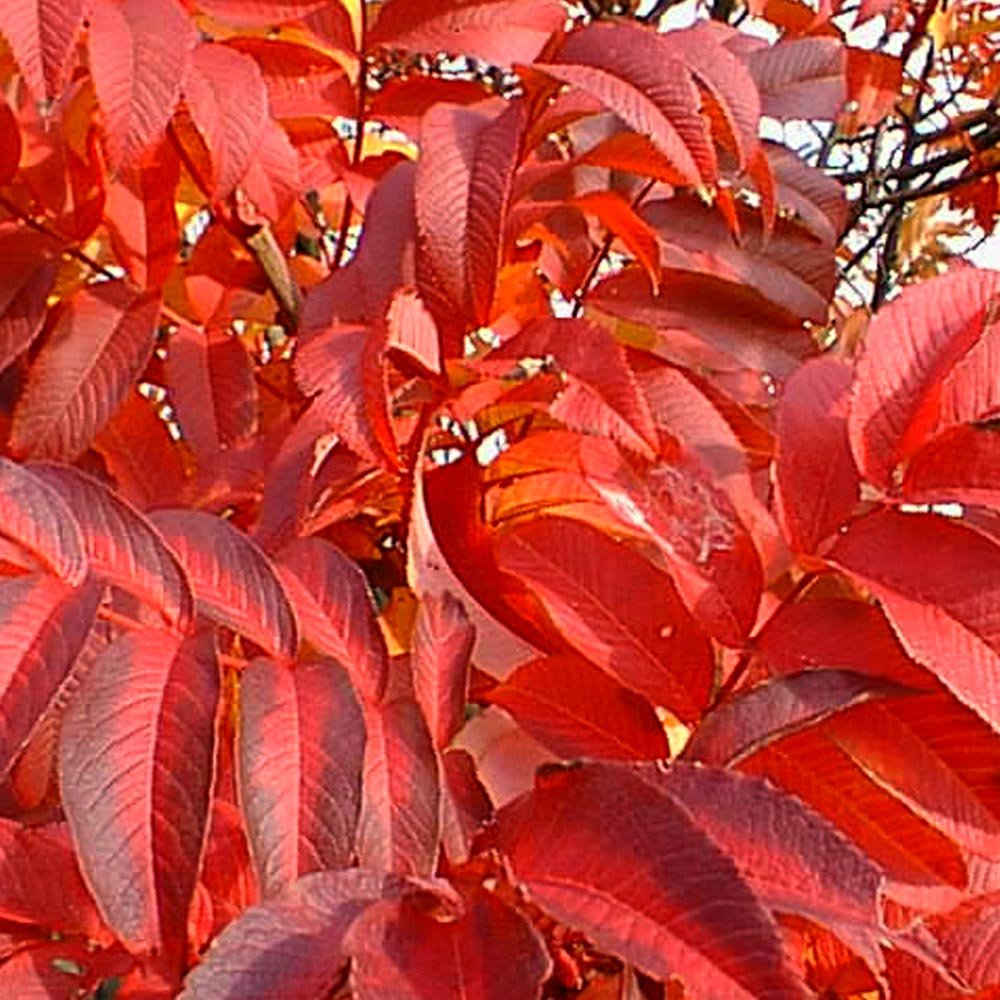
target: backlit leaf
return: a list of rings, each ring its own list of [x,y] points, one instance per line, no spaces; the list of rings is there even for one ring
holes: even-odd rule
[[[530,735],[562,757],[570,759],[581,757],[616,759],[661,759],[669,756],[669,748],[663,728],[649,702],[618,684],[609,676],[580,657],[564,655],[534,660],[517,668],[507,679],[486,694],[486,700],[508,711]]]

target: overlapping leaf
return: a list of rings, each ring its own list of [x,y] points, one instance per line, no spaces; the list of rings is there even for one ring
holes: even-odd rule
[[[39,332],[46,314],[46,300],[54,282],[56,271],[55,263],[48,257],[52,242],[24,227],[0,222],[0,257],[3,279],[0,283],[0,371],[4,370],[20,353],[28,347]]]
[[[105,649],[86,676],[64,716],[61,744],[63,802],[83,872],[105,919],[122,940],[137,950],[176,949],[183,941],[208,819],[213,768],[219,679],[210,637],[202,636],[184,641],[166,632],[147,630],[122,636]]]
[[[500,842],[517,876],[538,904],[567,924],[583,929],[596,944],[660,978],[678,974],[692,991],[709,997],[802,999],[805,990],[784,962],[778,930],[731,860],[682,808],[636,774],[618,767],[590,764],[539,777],[535,790],[507,807],[500,815]]]
[[[30,735],[34,726],[63,682],[83,645],[94,619],[102,588],[93,581],[73,590],[53,577],[29,575],[0,579],[0,775],[5,774]]]
[[[683,719],[695,719],[705,705],[712,681],[707,642],[694,627],[669,579],[637,553],[581,522],[547,517],[531,521],[501,535],[499,542],[500,566],[522,579],[542,602],[556,627],[577,651],[626,686],[669,708]]]
[[[345,671],[333,661],[301,663],[292,670],[260,658],[245,668],[240,681],[241,721],[238,752],[241,800],[263,895],[274,896],[307,872],[347,867],[353,858],[355,833],[361,800],[361,778],[365,739],[363,718]]]
[[[181,85],[196,38],[194,26],[177,0],[95,0],[89,34],[89,60],[98,102],[104,117],[104,127],[110,159],[115,166],[134,164],[145,150],[161,136],[180,96]],[[163,37],[170,38],[171,44],[163,45]]]
[[[152,523],[179,558],[193,589],[198,609],[203,613],[246,635],[268,652],[282,660],[294,659],[298,644],[297,620],[283,585],[272,563],[249,538],[230,523],[201,511],[174,509],[157,511],[151,517]]]
[[[11,441],[14,452],[22,456],[73,460],[87,447],[122,402],[152,353],[160,303],[155,295],[138,295],[122,281],[91,285],[76,294],[65,307],[32,366],[29,381],[17,407]]]
[[[886,490],[895,484],[896,468],[930,438],[954,426],[991,416],[999,404],[995,342],[1000,333],[997,318],[1000,272],[962,269],[918,285],[880,311],[868,327],[864,355],[858,365],[849,423],[852,448],[859,467],[872,482]]]
[[[5,36],[36,100],[54,99],[61,91],[76,34],[90,3],[85,0],[11,0],[0,8],[0,33]]]
[[[669,748],[664,731],[650,703],[621,685],[583,658],[571,654],[533,660],[519,667],[499,685],[486,694],[487,701],[508,711],[531,736],[563,758],[586,757],[612,759],[661,759],[669,756]]]
[[[321,653],[334,658],[348,670],[361,697],[376,702],[382,699],[387,684],[389,665],[385,643],[375,618],[373,601],[362,571],[338,549],[319,538],[297,539],[279,553],[278,565],[301,622],[305,638]]]
[[[369,39],[371,45],[414,52],[445,52],[467,54],[489,62],[507,65],[517,62],[531,62],[538,54],[550,35],[564,24],[565,14],[560,4],[551,0],[430,0],[416,5],[406,0],[391,0],[383,6]]]
[[[462,913],[456,919],[450,914],[437,914],[406,899],[375,903],[350,929],[344,943],[353,960],[355,990],[358,1000],[437,1000],[442,996],[462,1000],[506,1000],[536,996],[552,965],[541,937],[526,918],[491,893],[480,890],[463,899]]]
[[[106,486],[73,468],[47,463],[34,463],[29,466],[34,476],[51,487],[77,515],[83,548],[95,574],[146,600],[162,613],[167,622],[181,633],[191,631],[194,615],[194,602],[189,582],[179,561],[153,526],[127,502]]]
[[[407,875],[430,875],[434,872],[441,829],[440,784],[437,755],[427,725],[417,701],[404,697],[377,705],[365,706],[366,743],[365,748],[363,801],[357,853],[363,866]]]
[[[873,591],[885,608],[905,647],[915,658],[929,667],[960,700],[974,709],[996,729],[1000,729],[1000,621],[995,611],[1000,605],[1000,548],[984,535],[958,521],[931,514],[904,514],[891,511],[878,511],[851,523],[830,553],[832,559]]]
[[[87,554],[80,526],[62,497],[41,479],[14,463],[0,456],[0,533],[19,544],[70,587],[82,584],[88,570]]]
[[[860,481],[850,448],[847,431],[847,408],[853,373],[849,366],[833,358],[821,358],[804,364],[785,385],[778,414],[776,478],[779,505],[787,539],[800,552],[811,552],[849,516],[859,498]]]

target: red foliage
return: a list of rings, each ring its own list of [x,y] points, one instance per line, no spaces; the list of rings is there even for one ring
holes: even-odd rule
[[[595,0],[575,21],[560,0],[2,0],[0,33],[0,997],[232,1000],[526,1000],[573,996],[721,1000],[1000,995],[996,938],[1000,916],[1000,487],[1000,275],[963,266],[903,293],[873,317],[858,359],[849,343],[823,351],[846,207],[839,187],[784,145],[760,139],[762,119],[835,119],[850,96],[858,129],[893,107],[903,68],[897,57],[846,50],[829,16],[754,3],[782,32],[773,44],[712,21],[662,33]]]

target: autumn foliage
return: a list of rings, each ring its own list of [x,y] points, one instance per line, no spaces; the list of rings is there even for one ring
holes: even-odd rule
[[[495,0],[0,0],[0,998],[246,1000],[683,1000],[951,1000],[1000,994],[1000,272],[943,259],[944,208],[988,234],[998,219],[995,23],[986,4],[749,2],[673,27],[672,4]],[[848,28],[880,18],[902,47],[863,47]],[[818,155],[803,155],[789,121],[826,138]],[[965,74],[966,91],[946,101],[934,80]],[[860,178],[847,153],[871,152]]]

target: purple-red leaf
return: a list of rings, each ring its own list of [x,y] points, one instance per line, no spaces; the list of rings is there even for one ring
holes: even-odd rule
[[[738,869],[761,900],[771,908],[799,915],[830,927],[877,967],[882,964],[878,944],[883,935],[880,919],[881,870],[838,830],[795,798],[759,778],[730,771],[677,764],[664,771],[644,768],[640,773],[685,808],[716,843],[735,860]]]
[[[424,300],[451,319],[457,311],[471,327],[487,324],[502,250],[501,240],[525,119],[524,104],[498,100],[472,106],[440,104],[431,108],[421,122],[422,151],[417,167],[415,186],[417,218],[421,241],[417,268]],[[451,355],[461,350],[461,342],[452,344]]]
[[[858,466],[870,481],[886,490],[897,485],[898,467],[930,438],[954,426],[994,415],[1000,404],[1000,384],[996,344],[1000,334],[998,319],[1000,272],[969,268],[958,270],[905,289],[902,295],[878,312],[867,330],[864,353],[858,365],[849,423],[851,443]]]
[[[499,841],[518,879],[524,883],[533,901],[559,920],[586,933],[596,945],[660,979],[678,974],[694,995],[739,1000],[802,1000],[806,991],[786,965],[777,928],[728,855],[696,823],[689,812],[630,770],[612,765],[589,764],[540,775],[533,790],[500,813]]]
[[[808,118],[835,119],[847,97],[847,66],[844,46],[837,37],[812,37],[785,39],[774,45],[761,45],[746,55],[745,61],[760,93],[762,114],[781,120]]]
[[[147,601],[160,612],[168,623],[180,632],[190,632],[194,617],[194,601],[190,586],[180,562],[148,520],[117,494],[96,480],[71,467],[44,463],[33,463],[30,467],[33,474],[54,489],[71,509],[76,511],[84,549],[95,574]]]
[[[193,23],[178,0],[96,0],[89,30],[89,60],[98,102],[102,112],[110,160],[114,166],[133,163],[162,135],[180,96],[182,82],[197,36]]]
[[[785,385],[778,411],[776,479],[778,501],[786,536],[796,551],[811,553],[848,517],[859,499],[860,480],[850,448],[847,431],[848,403],[853,373],[848,365],[834,358],[819,358],[804,364]]]
[[[637,133],[647,135],[690,184],[712,183],[717,175],[717,160],[711,137],[708,119],[701,114],[701,97],[693,76],[674,40],[639,25],[619,22],[591,24],[569,35],[558,54],[557,61],[538,65],[539,69],[590,94],[618,116]]]
[[[61,496],[37,476],[15,463],[0,457],[0,533],[24,548],[70,587],[80,586],[87,574],[88,561],[81,529],[70,508]]]
[[[173,509],[157,511],[151,517],[152,522],[172,549],[177,553],[190,581],[199,611],[246,635],[268,652],[282,660],[294,659],[298,645],[298,626],[291,604],[274,566],[259,548],[239,529],[218,517],[196,510]]]
[[[440,789],[437,757],[426,722],[416,702],[406,697],[389,702],[365,706],[366,739],[363,800],[358,846],[361,864],[384,871],[393,871],[406,875],[430,875],[435,869],[440,833]]]
[[[92,625],[103,589],[90,581],[78,589],[71,589],[52,577],[31,575],[0,579],[0,775],[5,774],[68,673]]]
[[[435,746],[440,749],[446,746],[464,723],[468,680],[469,661],[475,637],[475,631],[460,601],[449,593],[441,595],[425,595],[421,602],[414,627],[412,661],[414,692],[426,719]]]
[[[274,1000],[277,996],[301,1000],[326,1000],[348,960],[341,941],[351,925],[372,903],[384,898],[396,898],[406,886],[397,876],[355,868],[342,871],[313,873],[300,879],[281,896],[248,909],[215,940],[201,963],[189,975],[177,1000]]]
[[[876,698],[904,693],[907,689],[848,671],[823,669],[772,679],[719,705],[704,718],[684,749],[685,758],[718,766],[731,766],[770,743],[857,704]]]
[[[139,295],[122,281],[88,285],[72,297],[49,334],[31,368],[25,392],[18,402],[11,437],[11,448],[17,455],[72,460],[85,450],[125,398],[152,354],[161,300],[155,295]]]
[[[49,255],[53,249],[52,241],[25,227],[9,223],[0,223],[0,371],[4,370],[23,351],[30,345],[40,330],[47,311],[47,298],[55,281],[56,263]]]
[[[142,950],[178,947],[183,941],[207,824],[213,769],[219,676],[208,635],[184,641],[170,633],[147,630],[122,636],[104,650],[87,673],[64,715],[60,749],[63,802],[84,875],[108,924],[130,947]]]
[[[356,921],[346,936],[345,947],[354,962],[353,984],[358,1000],[520,1000],[536,997],[552,966],[542,938],[525,917],[489,892],[480,889],[463,898],[462,912],[456,920],[451,914],[440,915],[410,899],[391,900],[375,904]]]
[[[505,709],[536,740],[563,758],[587,757],[613,759],[661,759],[669,756],[669,748],[664,730],[648,700],[637,695],[582,658],[569,654],[533,660],[519,667],[500,684],[486,693],[486,700]]]
[[[374,603],[362,570],[334,546],[319,538],[296,539],[283,549],[278,556],[278,565],[301,622],[305,639],[321,653],[334,658],[348,671],[361,698],[376,702],[382,699],[388,679],[388,653],[375,616]]]
[[[333,661],[301,663],[291,670],[265,659],[256,659],[242,673],[240,685],[240,725],[238,751],[240,800],[247,823],[250,845],[264,896],[275,895],[307,872],[346,867],[351,863],[361,799],[361,784],[365,737],[363,717],[345,671]]]

